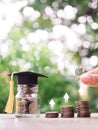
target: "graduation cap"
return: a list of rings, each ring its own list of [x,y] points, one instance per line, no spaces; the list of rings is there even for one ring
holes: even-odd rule
[[[20,72],[15,72],[11,74],[8,75],[11,76],[10,87],[10,91],[8,100],[5,110],[5,112],[10,113],[14,112],[13,111],[14,101],[14,82],[13,77],[16,76],[17,76],[18,80],[18,84],[23,84],[27,85],[38,84],[38,77],[42,77],[49,78],[46,76],[38,73],[27,71],[24,71]]]
[[[47,76],[37,73],[33,72],[25,71],[21,72],[19,72],[13,73],[13,76],[17,76],[18,78],[18,84],[24,84],[28,85],[33,84],[38,84],[38,79],[39,77],[43,77],[48,78]],[[10,75],[11,75],[11,74],[10,73]]]

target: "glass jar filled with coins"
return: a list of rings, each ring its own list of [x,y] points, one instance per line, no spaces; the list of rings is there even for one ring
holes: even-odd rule
[[[24,71],[20,72],[14,72],[11,74],[8,75],[11,76],[10,85],[10,91],[9,96],[5,110],[5,112],[9,113],[13,113],[14,103],[14,76],[16,76],[18,81],[17,84],[17,90],[15,106],[16,109],[15,112],[16,117],[22,117],[20,118],[29,117],[39,117],[40,115],[40,106],[39,101],[38,84],[38,78],[41,77],[48,78],[47,76],[37,73],[30,71]]]
[[[19,85],[18,85],[16,97],[16,114],[14,114],[18,117],[26,117],[39,116],[39,102],[38,89],[38,85],[34,84],[30,85],[21,84]]]

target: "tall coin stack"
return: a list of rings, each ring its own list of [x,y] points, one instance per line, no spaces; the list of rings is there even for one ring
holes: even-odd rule
[[[78,101],[76,102],[77,110],[77,114],[78,112],[77,117],[90,117],[90,109],[89,102],[87,101]]]
[[[73,118],[74,116],[74,107],[72,106],[62,106],[61,109],[61,117],[64,118]]]

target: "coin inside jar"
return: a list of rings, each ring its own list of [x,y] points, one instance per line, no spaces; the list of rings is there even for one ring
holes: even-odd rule
[[[37,100],[32,101],[29,105],[29,113],[32,114],[36,112],[38,107],[38,103]]]

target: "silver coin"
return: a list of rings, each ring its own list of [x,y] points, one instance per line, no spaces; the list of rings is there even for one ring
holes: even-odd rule
[[[81,75],[83,72],[83,68],[76,68],[75,73],[77,75]]]

